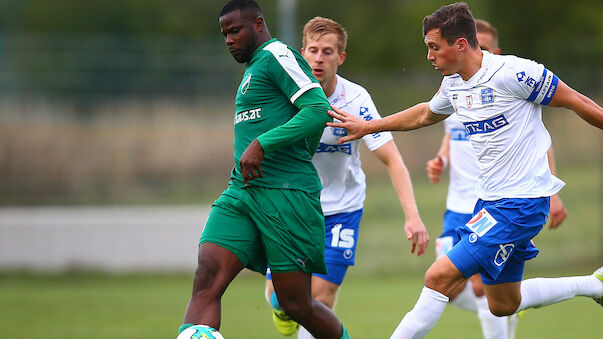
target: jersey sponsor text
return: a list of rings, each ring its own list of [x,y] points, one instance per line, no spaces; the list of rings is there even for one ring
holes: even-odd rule
[[[501,114],[493,118],[481,121],[463,123],[468,134],[470,135],[482,133],[489,133],[499,129],[509,124],[504,115]]]
[[[234,123],[235,125],[239,123],[244,121],[253,120],[261,118],[261,114],[260,113],[262,109],[260,108],[255,108],[257,109],[253,109],[241,112],[235,115]]]

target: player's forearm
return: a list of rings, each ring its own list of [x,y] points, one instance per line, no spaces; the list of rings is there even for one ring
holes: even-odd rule
[[[578,101],[574,107],[569,107],[588,123],[601,129],[603,129],[603,108],[589,98],[583,95],[578,93]]]
[[[559,80],[558,86],[554,95],[549,104],[550,106],[557,107],[564,107],[572,110],[588,123],[601,129],[603,129],[603,109],[599,105],[589,98],[566,85],[563,81]]]
[[[451,137],[449,133],[448,134],[447,132],[443,138],[442,143],[437,155],[442,156],[449,160],[450,156],[450,139]]]
[[[403,161],[403,159],[398,155],[397,159],[395,158],[387,164],[387,168],[392,184],[400,202],[406,218],[407,220],[420,219],[418,208],[416,203],[411,180],[409,172]]]
[[[308,105],[303,108],[292,118],[286,123],[269,131],[264,133],[257,138],[265,153],[269,153],[277,149],[284,147],[304,138],[315,135],[324,130],[326,122],[333,120],[327,113],[328,107],[324,105]]]
[[[437,123],[445,118],[432,113],[429,108],[428,103],[424,102],[416,105],[403,111],[390,115],[382,119],[369,121],[369,127],[370,133],[373,133],[383,131],[405,131],[412,130],[431,125]]]

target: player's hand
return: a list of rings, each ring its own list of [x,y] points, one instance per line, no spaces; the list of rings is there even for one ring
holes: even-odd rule
[[[550,197],[549,229],[555,229],[559,227],[567,217],[567,212],[559,196],[556,194]]]
[[[261,171],[260,164],[264,157],[264,150],[256,138],[251,143],[243,153],[240,159],[239,163],[241,168],[241,172],[243,177],[244,185],[248,187],[248,182],[256,178],[263,178],[262,169]]]
[[[339,120],[341,122],[327,122],[327,126],[343,128],[347,131],[348,135],[347,135],[337,140],[338,144],[344,143],[348,141],[355,140],[360,138],[367,134],[368,134],[366,126],[368,122],[362,119],[348,113],[338,108],[331,106],[332,110],[328,111],[329,115],[335,119]]]
[[[404,227],[407,238],[407,240],[411,240],[411,253],[416,253],[418,257],[424,254],[429,242],[429,236],[427,231],[421,219],[417,219],[415,220],[407,220]]]
[[[440,179],[441,176],[445,168],[445,163],[443,159],[439,154],[437,157],[427,161],[427,164],[426,169],[428,177],[432,183],[439,183]]]

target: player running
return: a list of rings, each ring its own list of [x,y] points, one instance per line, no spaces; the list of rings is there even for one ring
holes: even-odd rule
[[[349,266],[354,265],[366,188],[365,175],[362,170],[359,151],[360,140],[337,145],[337,139],[345,134],[345,129],[328,127],[324,131],[319,145],[313,159],[322,183],[321,202],[326,224],[325,260],[328,274],[314,273],[312,277],[312,294],[319,301],[333,309],[335,305],[338,292]],[[310,65],[313,74],[320,83],[331,105],[344,109],[365,120],[377,119],[381,118],[368,92],[362,87],[338,75],[337,70],[346,58],[347,33],[341,25],[331,19],[316,17],[306,23],[303,30],[303,40],[302,55]],[[363,138],[363,142],[379,159],[386,167],[403,209],[406,217],[405,228],[407,239],[411,240],[411,253],[423,254],[429,240],[428,234],[421,219],[415,202],[410,175],[389,132],[369,134]],[[270,280],[267,280],[266,297],[273,308],[273,319],[278,330],[285,335],[292,335],[297,329],[297,323],[290,319],[280,307]],[[298,339],[313,338],[303,326],[298,333]]]
[[[219,328],[221,319],[221,297],[235,276],[245,267],[264,274],[269,263],[276,293],[285,312],[318,338],[351,338],[331,309],[311,297],[311,273],[327,273],[324,261],[324,218],[320,204],[321,183],[311,159],[316,149],[326,122],[332,120],[327,113],[329,104],[319,84],[313,77],[310,67],[297,51],[271,37],[260,8],[254,0],[231,0],[222,9],[219,20],[222,32],[230,52],[237,62],[246,64],[245,74],[236,94],[234,124],[234,165],[229,186],[212,207],[200,240],[197,269],[194,277],[193,290],[180,332],[195,324]]]
[[[430,180],[434,183],[438,183],[443,171],[449,163],[450,169],[450,179],[446,203],[446,211],[444,215],[442,234],[436,239],[436,259],[446,254],[459,239],[455,231],[456,227],[463,225],[471,219],[474,206],[478,199],[475,193],[475,181],[478,176],[478,165],[469,139],[469,135],[454,113],[444,121],[446,131],[440,149],[435,158],[428,161],[426,169]],[[460,285],[449,296],[451,303],[457,307],[477,313],[485,339],[514,339],[517,322],[517,316],[511,317],[496,317],[490,312],[481,280],[478,273]],[[483,20],[476,19],[477,38],[480,48],[495,54],[500,54],[497,30],[489,23]],[[549,219],[549,228],[553,229],[559,226],[566,217],[567,213],[557,193],[551,196]],[[547,152],[548,162],[554,176],[555,170],[552,146]]]
[[[541,120],[541,104],[571,109],[587,122],[599,128],[603,128],[603,109],[595,102],[566,85],[552,72],[536,62],[512,56],[499,56],[479,49],[474,20],[466,4],[456,3],[441,8],[423,19],[423,36],[428,49],[428,59],[444,76],[440,89],[430,102],[421,103],[403,111],[379,120],[365,121],[336,108],[332,116],[342,122],[328,123],[328,126],[345,128],[349,134],[338,141],[342,143],[359,138],[367,134],[388,130],[411,130],[434,124],[455,113],[463,124],[473,146],[479,169],[476,190],[479,199],[474,209],[474,217],[462,227],[457,229],[461,239],[447,254],[436,261],[425,273],[425,285],[414,308],[406,314],[390,338],[422,338],[434,327],[442,314],[453,290],[461,283],[476,273],[480,273],[491,312],[498,316],[510,315],[528,308],[544,306],[577,296],[591,297],[603,305],[603,266],[590,275],[547,279],[538,278],[522,281],[524,262],[536,256],[539,250],[529,241],[544,227],[549,211],[549,198],[563,187],[564,183],[550,173],[546,153],[550,145],[550,138]]]

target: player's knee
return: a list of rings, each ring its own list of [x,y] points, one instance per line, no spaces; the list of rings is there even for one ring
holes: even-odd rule
[[[477,297],[481,297],[481,296],[485,295],[485,292],[482,284],[475,284],[475,282],[472,286],[472,289],[474,293]]]
[[[448,280],[442,272],[438,270],[432,265],[425,274],[424,279],[424,283],[426,287],[439,291],[441,291],[446,285],[446,281]]]
[[[519,305],[517,303],[517,305],[513,303],[494,303],[496,304],[490,303],[489,306],[490,312],[494,315],[498,317],[507,316],[511,315],[515,313]]]
[[[284,310],[286,314],[295,320],[303,319],[307,318],[308,314],[310,314],[311,310],[310,303],[308,302],[297,302],[290,299],[285,299],[287,300],[279,301],[280,305]]]
[[[195,272],[194,280],[193,285],[193,295],[198,295],[202,294],[205,295],[216,296],[220,294],[225,288],[224,284],[221,280],[217,268],[212,268],[212,265],[205,265],[199,264]]]
[[[333,308],[335,298],[335,294],[330,294],[324,291],[322,292],[317,293],[313,296],[316,301],[320,302],[330,308]]]
[[[198,266],[195,272],[193,286],[193,294],[198,294],[207,291],[212,284],[212,280],[216,277],[208,274],[206,270],[200,266]]]

